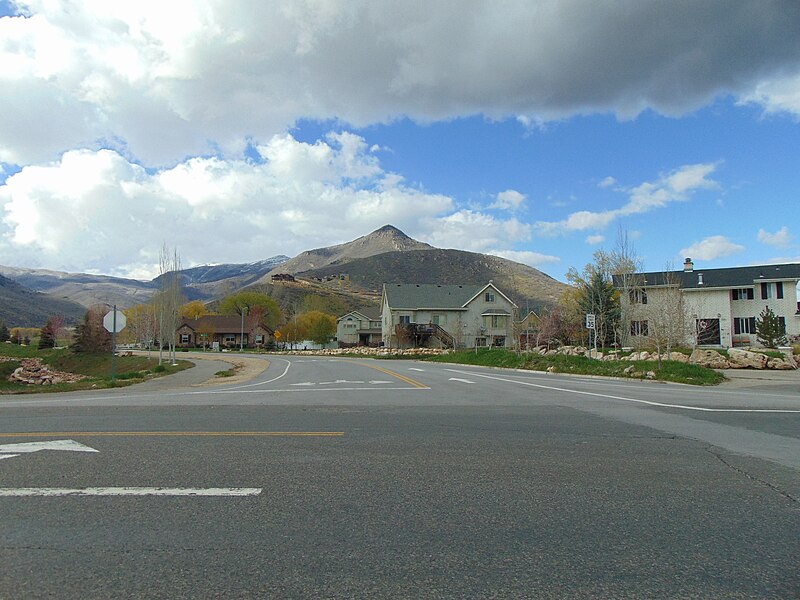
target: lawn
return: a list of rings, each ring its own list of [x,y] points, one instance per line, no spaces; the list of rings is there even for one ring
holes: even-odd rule
[[[21,346],[3,343],[0,347],[0,360],[4,357],[11,358],[0,363],[0,394],[19,393],[69,391],[123,386],[170,374],[194,366],[190,362],[181,360],[174,366],[165,361],[160,367],[156,353],[151,359],[143,355],[115,356],[115,382],[111,379],[112,357],[110,353],[75,353],[67,349],[57,349],[39,350],[30,346]],[[83,375],[87,378],[76,383],[41,386],[11,382],[8,379],[23,358],[39,358],[53,370]]]
[[[581,356],[544,356],[534,353],[517,353],[503,349],[487,348],[485,349],[459,351],[444,355],[429,356],[420,359],[426,361],[545,371],[551,368],[551,372],[627,378],[632,379],[644,379],[649,371],[655,373],[655,380],[696,385],[716,385],[725,380],[724,376],[716,371],[696,365],[673,361],[663,361],[659,369],[657,361],[600,361]],[[635,369],[629,373],[624,372],[631,365]]]

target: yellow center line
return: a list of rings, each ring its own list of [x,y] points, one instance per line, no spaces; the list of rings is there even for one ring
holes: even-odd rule
[[[419,389],[430,389],[430,387],[413,379],[390,370],[355,360],[342,362],[356,362],[360,365],[373,369],[394,377]]]
[[[141,437],[158,437],[179,436],[190,437],[194,436],[203,437],[241,436],[266,437],[339,437],[344,436],[346,432],[322,431],[315,432],[309,431],[186,431],[87,431],[82,432],[74,431],[70,432],[16,432],[0,433],[0,437],[46,437],[63,436],[86,437],[120,437],[124,436]]]

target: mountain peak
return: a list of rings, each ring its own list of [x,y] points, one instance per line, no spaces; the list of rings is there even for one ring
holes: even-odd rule
[[[411,239],[406,234],[394,226],[389,224],[387,224],[371,233],[367,237],[374,235],[381,234],[391,234],[399,237]]]

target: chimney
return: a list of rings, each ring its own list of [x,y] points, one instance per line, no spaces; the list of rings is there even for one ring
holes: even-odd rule
[[[694,265],[692,259],[687,257],[685,260],[684,265],[684,272],[692,272],[693,270]]]

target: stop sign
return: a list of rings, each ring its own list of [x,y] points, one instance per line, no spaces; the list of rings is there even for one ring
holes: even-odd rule
[[[106,314],[103,320],[103,324],[106,330],[113,333],[119,333],[126,325],[126,318],[123,312],[118,310],[113,310]]]

